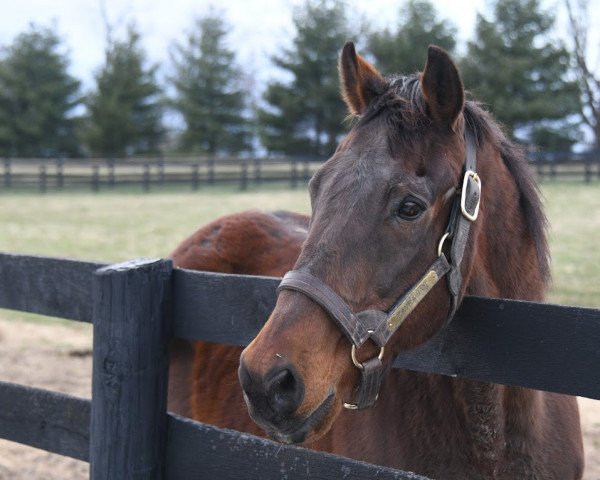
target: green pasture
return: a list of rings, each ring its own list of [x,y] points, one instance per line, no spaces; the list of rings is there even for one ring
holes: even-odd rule
[[[187,236],[200,226],[221,215],[252,208],[269,210],[286,209],[304,212],[309,212],[309,200],[305,189],[294,190],[270,188],[258,191],[240,192],[233,189],[213,189],[190,193],[179,191],[144,194],[122,191],[102,193],[51,193],[44,195],[33,193],[0,193],[0,251],[51,256],[57,256],[106,262],[115,262],[133,258],[166,256]],[[562,183],[550,183],[541,185],[551,226],[550,237],[553,260],[553,283],[547,299],[554,303],[600,307],[600,184]]]

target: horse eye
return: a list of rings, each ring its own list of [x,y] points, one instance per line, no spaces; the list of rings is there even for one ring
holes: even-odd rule
[[[421,203],[412,198],[408,198],[403,200],[399,206],[397,211],[397,215],[401,218],[407,220],[415,220],[421,215],[425,208]]]

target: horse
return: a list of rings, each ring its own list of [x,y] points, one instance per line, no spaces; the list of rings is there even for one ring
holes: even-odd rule
[[[446,52],[435,46],[429,47],[423,73],[385,78],[348,43],[343,47],[339,63],[342,96],[355,122],[332,156],[315,174],[309,184],[312,212],[310,218],[286,212],[246,212],[218,219],[187,238],[171,255],[176,266],[217,272],[283,276],[274,310],[257,336],[245,349],[203,342],[175,346],[171,371],[170,404],[197,420],[357,459],[442,479],[580,479],[583,473],[583,446],[576,399],[565,395],[391,368],[392,358],[429,340],[450,320],[465,295],[541,301],[550,276],[546,220],[536,183],[522,150],[509,140],[492,117],[477,102],[467,99],[458,68]]]

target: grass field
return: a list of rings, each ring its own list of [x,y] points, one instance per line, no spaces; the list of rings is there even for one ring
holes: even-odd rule
[[[273,189],[242,193],[234,190],[214,189],[191,193],[177,191],[147,194],[120,192],[94,194],[90,193],[52,193],[45,195],[0,193],[0,251],[66,257],[89,260],[113,262],[134,258],[166,256],[187,236],[199,226],[221,215],[250,208],[271,210],[286,209],[304,212],[310,211],[306,189],[295,190]],[[553,259],[554,280],[547,300],[554,303],[600,307],[600,184],[560,183],[545,183],[542,188],[551,225],[550,237]]]

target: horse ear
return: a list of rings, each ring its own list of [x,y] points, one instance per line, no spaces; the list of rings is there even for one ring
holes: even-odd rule
[[[464,100],[464,88],[457,68],[447,53],[441,48],[434,46],[429,46],[427,63],[421,77],[420,82],[422,92],[431,117],[436,121],[442,122],[454,129],[458,117],[463,108]]]
[[[361,115],[367,108],[372,99],[384,92],[385,80],[375,68],[356,53],[354,44],[348,41],[344,46],[340,56],[339,69],[342,96],[350,112],[355,115]]]

